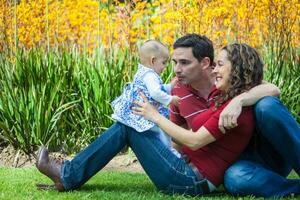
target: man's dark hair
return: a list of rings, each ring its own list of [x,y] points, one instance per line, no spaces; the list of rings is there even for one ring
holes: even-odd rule
[[[196,34],[188,34],[176,40],[174,44],[173,45],[173,49],[179,48],[182,47],[188,48],[191,47],[192,49],[193,56],[200,62],[204,57],[209,57],[210,59],[210,63],[212,66],[214,59],[214,50],[212,42],[205,36],[200,35]]]

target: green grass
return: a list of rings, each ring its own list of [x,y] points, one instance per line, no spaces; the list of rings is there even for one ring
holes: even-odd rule
[[[171,196],[162,194],[156,190],[154,186],[145,174],[117,172],[100,172],[87,183],[77,191],[59,193],[59,192],[52,190],[38,190],[35,186],[36,183],[52,183],[49,179],[40,174],[35,168],[0,168],[0,175],[1,179],[0,184],[0,199],[56,199],[102,199],[127,199],[161,199],[165,200],[172,199],[236,199],[238,198],[222,193],[215,194],[199,197],[189,197],[178,195]],[[254,197],[244,197],[239,199],[254,199]],[[296,174],[292,173],[291,177],[296,179]],[[298,199],[296,198],[288,198],[291,199]]]

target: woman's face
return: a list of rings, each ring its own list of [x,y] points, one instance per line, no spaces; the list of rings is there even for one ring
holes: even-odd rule
[[[230,61],[228,60],[227,55],[227,51],[225,50],[221,50],[217,57],[216,61],[216,65],[213,71],[214,74],[216,78],[215,83],[216,88],[222,91],[227,91],[230,85],[230,75],[232,66]]]

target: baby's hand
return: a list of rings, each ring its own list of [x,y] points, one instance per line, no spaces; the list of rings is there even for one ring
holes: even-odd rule
[[[179,106],[181,99],[180,97],[176,96],[172,96],[172,100],[171,100],[170,104],[174,104],[175,106]]]
[[[173,89],[175,85],[176,85],[178,81],[177,77],[174,77],[170,83],[171,85],[172,90]]]

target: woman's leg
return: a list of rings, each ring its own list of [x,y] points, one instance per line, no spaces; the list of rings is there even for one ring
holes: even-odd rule
[[[265,97],[258,102],[255,107],[256,127],[258,136],[262,138],[261,140],[265,140],[266,142],[262,142],[258,149],[261,156],[264,157],[264,153],[266,149],[264,146],[268,141],[276,151],[278,153],[277,156],[283,158],[298,174],[300,177],[300,158],[299,154],[300,150],[300,126],[285,106],[281,102],[278,98],[272,97]],[[265,160],[267,161],[272,159],[267,155]]]
[[[265,97],[257,103],[255,107],[256,121],[256,125],[257,131],[254,145],[248,147],[247,151],[243,153],[240,160],[234,164],[225,172],[224,183],[229,192],[238,195],[253,195],[266,197],[277,196],[282,196],[299,192],[300,183],[299,180],[289,180],[285,178],[290,172],[293,167],[296,170],[299,176],[300,159],[299,155],[300,149],[300,130],[299,125],[281,102],[276,97]]]
[[[240,160],[233,165],[226,171],[224,181],[224,185],[227,191],[234,195],[253,195],[259,197],[280,197],[291,194],[300,194],[300,179],[288,179],[276,173],[264,166],[256,162],[244,160]]]

